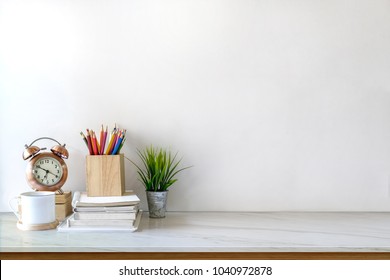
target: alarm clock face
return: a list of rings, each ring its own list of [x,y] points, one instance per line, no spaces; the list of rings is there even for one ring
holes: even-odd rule
[[[67,178],[68,171],[65,163],[63,159],[52,153],[46,152],[37,155],[32,158],[29,163],[26,170],[26,174],[27,180],[29,184],[34,190],[43,191],[56,191],[60,189],[64,184]]]
[[[52,186],[58,183],[61,179],[63,174],[63,170],[61,165],[57,159],[53,157],[42,157],[38,161],[37,160],[33,166],[33,175],[37,181],[44,185],[48,186]]]

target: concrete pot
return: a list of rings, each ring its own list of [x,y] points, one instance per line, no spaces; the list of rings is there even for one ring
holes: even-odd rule
[[[168,191],[159,192],[147,191],[146,192],[149,211],[149,217],[152,218],[164,218],[166,210],[167,200]]]

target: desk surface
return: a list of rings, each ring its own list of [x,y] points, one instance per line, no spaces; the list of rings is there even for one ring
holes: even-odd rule
[[[276,212],[251,213],[204,212],[168,212],[165,219],[148,219],[148,213],[143,213],[139,230],[133,233],[93,232],[59,232],[55,230],[37,231],[21,231],[16,228],[16,217],[11,213],[0,213],[0,252],[390,252],[390,213],[338,213]]]

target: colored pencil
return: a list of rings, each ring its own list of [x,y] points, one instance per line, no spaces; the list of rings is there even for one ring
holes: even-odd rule
[[[107,147],[106,154],[107,155],[111,154],[112,148],[115,142],[115,133],[113,132],[112,131],[109,143]]]
[[[83,132],[80,132],[81,137],[82,135],[83,140],[87,146],[88,148],[88,143],[86,138]]]
[[[118,151],[121,143],[123,139],[123,138],[122,134],[119,138],[118,136],[118,141],[117,141],[113,150],[111,154],[113,155],[117,154]]]
[[[108,136],[108,127],[107,125],[104,131],[104,125],[101,125],[100,134],[99,140],[94,130],[90,129],[86,129],[86,137],[83,132],[79,132],[82,138],[88,149],[90,155],[114,155],[119,153],[125,141],[126,130],[118,128],[116,124],[112,131],[109,138],[109,142],[107,138]]]
[[[91,129],[91,135],[92,147],[94,155],[98,155],[98,152],[96,142],[96,137],[93,131]]]
[[[100,137],[100,144],[99,155],[102,155],[103,154],[103,150],[101,150],[105,148],[103,146],[104,132],[103,125],[101,126]]]
[[[103,155],[104,153],[106,141],[107,135],[107,128],[108,130],[107,126],[106,129],[103,133],[103,139],[101,141],[101,150],[100,148],[101,153],[99,154]]]
[[[120,152],[120,151],[122,148],[126,139],[127,138],[123,138],[122,142],[121,142],[118,150],[117,153],[118,155]]]
[[[88,147],[90,154],[91,155],[95,154],[93,152],[92,146],[91,137],[89,130],[87,128],[87,134],[86,138],[87,138]]]

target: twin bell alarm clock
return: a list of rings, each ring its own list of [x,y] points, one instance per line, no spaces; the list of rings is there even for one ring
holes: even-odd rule
[[[23,153],[23,160],[29,160],[26,170],[26,179],[31,188],[37,191],[56,191],[59,193],[63,193],[61,188],[66,182],[68,174],[68,169],[64,159],[67,159],[69,155],[67,149],[56,140],[48,137],[42,137],[35,140],[29,145],[25,145],[25,149]],[[50,150],[50,152],[45,152],[46,148],[41,148],[32,144],[43,139],[55,141],[57,145],[53,146]]]

